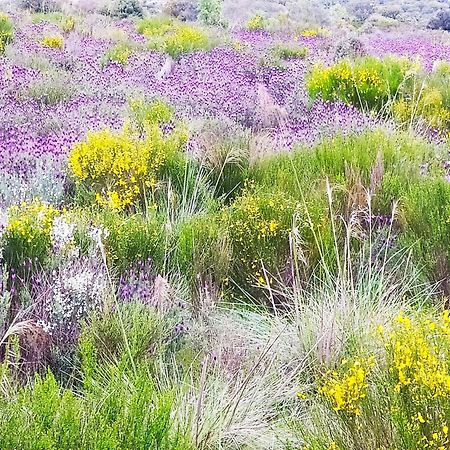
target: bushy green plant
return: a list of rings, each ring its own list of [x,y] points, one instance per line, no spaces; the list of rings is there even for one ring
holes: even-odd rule
[[[190,282],[194,284],[198,282],[213,281],[220,285],[225,279],[228,273],[231,262],[231,255],[229,241],[226,228],[223,226],[222,217],[217,213],[210,213],[197,215],[181,223],[177,232],[175,256],[174,257],[180,271],[188,277]]]
[[[317,65],[307,77],[306,86],[310,95],[314,98],[319,95],[326,100],[341,100],[361,108],[378,111],[382,109],[397,96],[399,89],[406,78],[408,72],[411,68],[411,64],[406,60],[390,57],[383,60],[372,57],[363,57],[352,62],[344,60],[329,67]]]
[[[171,30],[175,24],[174,19],[169,17],[159,16],[150,17],[140,20],[137,25],[137,31],[142,34],[148,37],[156,36],[165,34]]]
[[[82,347],[86,346],[94,348],[96,353],[92,355],[95,359],[95,365],[116,362],[122,367],[131,368],[135,365],[150,364],[160,357],[159,352],[163,352],[165,345],[164,341],[167,337],[167,332],[164,328],[164,323],[158,312],[147,305],[132,302],[118,305],[91,318],[84,328],[82,336]]]
[[[228,208],[226,221],[228,226],[233,254],[232,269],[232,276],[234,280],[248,286],[264,286],[275,282],[272,277],[276,275],[277,270],[283,270],[289,251],[289,233],[292,227],[294,214],[296,207],[294,200],[288,194],[275,190],[269,192],[251,188],[249,185],[233,202]]]
[[[53,220],[59,213],[53,206],[44,203],[38,199],[28,203],[25,202],[20,205],[11,207],[8,211],[8,222],[4,236],[4,244],[3,255],[8,265],[16,269],[23,269],[24,262],[28,261],[34,264],[44,264],[46,258],[51,247],[51,238],[50,234],[52,226]]]
[[[98,363],[96,356],[98,351],[97,342],[89,336],[83,336],[80,345],[81,371],[78,375],[80,379],[78,386],[63,386],[50,371],[43,375],[38,375],[24,386],[14,383],[10,380],[11,391],[0,397],[0,425],[3,430],[0,437],[1,448],[44,449],[56,448],[63,449],[75,448],[83,450],[92,449],[122,449],[127,448],[140,449],[153,448],[181,450],[187,450],[191,448],[186,432],[177,427],[172,419],[176,404],[176,399],[172,390],[160,388],[151,373],[147,364],[136,362],[133,369],[126,365],[111,361]]]
[[[132,53],[130,46],[124,43],[115,45],[113,48],[108,49],[102,59],[102,66],[106,66],[113,62],[117,63],[123,66],[127,65],[128,60]]]
[[[272,52],[277,56],[282,59],[303,59],[308,55],[309,51],[308,47],[296,46],[289,46],[281,44],[277,44],[272,48]]]
[[[161,39],[157,39],[149,42],[150,47],[164,52],[171,56],[172,58],[177,59],[184,54],[187,53],[200,50],[206,50],[210,48],[211,44],[209,37],[206,33],[199,29],[189,25],[179,25]]]
[[[69,155],[69,167],[79,188],[94,193],[97,203],[119,211],[137,206],[146,207],[146,203],[151,202],[152,195],[157,187],[166,168],[171,165],[174,160],[180,160],[180,151],[186,141],[185,129],[177,128],[169,134],[164,134],[157,124],[149,124],[143,137],[135,134],[127,126],[121,132],[113,132],[106,130],[88,134],[86,141],[76,144]]]
[[[327,177],[332,184],[348,186],[347,173],[349,169],[357,172],[364,186],[369,186],[372,171],[380,154],[383,159],[384,173],[398,174],[403,175],[405,179],[412,178],[413,173],[417,178],[420,165],[433,159],[434,155],[433,147],[420,140],[413,139],[407,134],[390,135],[382,131],[367,131],[360,135],[338,136],[325,140],[312,148],[298,146],[291,154],[281,154],[263,159],[253,166],[249,173],[250,177],[267,188],[271,186],[290,193],[300,200],[299,195],[306,195],[310,191],[318,192],[320,186],[324,187],[324,182]]]
[[[221,16],[222,14],[222,0],[199,0],[199,17],[204,24],[212,26],[223,25],[223,21]]]
[[[13,40],[14,32],[14,27],[12,22],[7,15],[0,12],[0,54],[4,53],[7,44]]]
[[[136,126],[139,133],[143,133],[146,127],[149,123],[158,124],[162,124],[170,122],[172,120],[174,113],[174,108],[168,103],[162,99],[157,98],[147,101],[143,98],[133,98],[128,101],[131,119],[134,125]]]
[[[425,267],[429,278],[437,282],[446,280],[450,271],[450,254],[449,250],[450,238],[450,183],[441,177],[423,177],[407,187],[409,188],[400,193],[402,201],[401,208],[402,208],[403,232],[400,238],[404,246],[412,246],[417,261]]]
[[[250,18],[247,22],[246,26],[248,30],[253,31],[264,30],[267,26],[267,20],[263,15],[259,14],[255,14],[254,16],[250,17]]]
[[[107,209],[95,210],[85,209],[70,211],[70,221],[77,224],[75,239],[78,246],[85,252],[89,251],[92,243],[90,236],[94,228],[100,230],[102,234],[102,239],[109,265],[122,271],[138,261],[152,260],[156,268],[161,268],[164,262],[165,250],[165,237],[163,223],[153,214],[143,215],[138,213],[134,214],[126,214]]]
[[[52,11],[50,12],[39,12],[33,13],[31,18],[33,23],[47,22],[59,25],[64,21],[65,15],[61,12],[56,11]]]

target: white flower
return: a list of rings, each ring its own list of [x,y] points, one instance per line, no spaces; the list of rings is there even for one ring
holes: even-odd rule
[[[75,228],[75,224],[71,224],[67,222],[62,216],[58,216],[53,219],[53,222],[51,232],[51,238],[52,244],[55,250],[61,250],[65,248],[72,242]]]
[[[90,239],[94,240],[97,245],[101,245],[102,241],[106,239],[109,235],[109,231],[104,227],[100,225],[97,227],[93,226],[92,225],[87,234],[92,238]]]

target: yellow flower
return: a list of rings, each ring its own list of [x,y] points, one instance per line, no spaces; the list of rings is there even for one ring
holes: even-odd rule
[[[367,387],[367,377],[374,362],[374,358],[369,358],[364,362],[356,359],[351,366],[340,377],[336,372],[330,373],[319,391],[332,404],[334,411],[341,411],[356,415],[360,415],[360,401],[366,397]]]

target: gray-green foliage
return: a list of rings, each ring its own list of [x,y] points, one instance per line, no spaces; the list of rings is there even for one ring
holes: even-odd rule
[[[222,0],[199,0],[199,18],[206,24],[212,26],[223,25],[224,23],[222,17]]]

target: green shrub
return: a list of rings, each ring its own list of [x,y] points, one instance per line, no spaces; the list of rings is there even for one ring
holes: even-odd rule
[[[251,141],[251,130],[245,128],[230,120],[221,118],[205,120],[201,125],[199,129],[194,132],[194,137],[199,153],[198,158],[206,172],[211,185],[213,192],[216,197],[221,197],[228,201],[238,195],[244,183],[247,173],[249,165]]]
[[[111,62],[115,62],[123,66],[127,65],[128,60],[132,53],[130,46],[124,43],[116,45],[108,50],[106,52],[102,59],[101,64],[103,67],[108,66]]]
[[[10,19],[7,15],[0,12],[0,54],[4,53],[7,44],[9,44],[13,39],[14,33],[14,29],[13,24]]]
[[[359,135],[339,136],[326,140],[314,146],[312,150],[308,147],[299,147],[289,154],[282,154],[263,159],[254,165],[249,173],[249,177],[267,188],[273,187],[289,193],[299,200],[299,195],[305,195],[309,192],[317,190],[319,186],[324,186],[325,179],[329,178],[331,183],[348,186],[347,174],[349,169],[356,171],[365,186],[369,186],[372,171],[376,163],[378,155],[382,155],[385,174],[404,174],[405,179],[418,175],[420,165],[435,159],[435,152],[432,146],[417,139],[413,139],[407,134],[390,135],[382,131],[369,131]]]
[[[219,26],[223,25],[222,14],[222,0],[199,0],[199,17],[205,25],[214,26]]]
[[[167,17],[148,17],[138,22],[137,27],[137,31],[147,37],[161,36],[169,32],[175,25],[174,19]]]
[[[100,363],[96,361],[96,342],[85,335],[81,340],[80,353],[82,362],[79,385],[73,387],[65,386],[58,382],[53,374],[49,372],[43,376],[37,375],[25,385],[6,380],[11,390],[0,397],[0,425],[2,429],[0,440],[0,448],[43,449],[70,449],[76,448],[81,450],[96,449],[162,449],[187,450],[191,448],[186,432],[178,427],[173,419],[177,402],[173,390],[160,388],[147,365],[136,363],[133,370],[124,365],[111,362]]]
[[[140,214],[132,214],[124,215],[115,211],[103,210],[93,217],[95,226],[101,226],[107,230],[107,236],[104,242],[106,252],[112,266],[122,270],[126,269],[135,262],[150,259],[154,262],[156,268],[163,266],[165,252],[164,248],[165,238],[163,225],[157,218],[150,215],[147,218]]]
[[[177,59],[183,54],[200,50],[208,50],[211,46],[210,40],[207,34],[201,30],[189,25],[178,25],[169,33],[165,34],[162,38],[149,41],[149,47],[159,50],[171,56],[172,58]]]
[[[175,110],[171,105],[162,99],[158,98],[155,98],[149,101],[142,98],[137,98],[135,99],[130,99],[128,103],[131,119],[134,125],[136,126],[139,133],[143,133],[148,124],[164,124],[169,122],[172,120]]]
[[[231,274],[234,281],[240,286],[267,286],[266,275],[270,284],[274,282],[273,276],[277,275],[277,271],[284,269],[289,251],[289,233],[292,227],[294,214],[296,207],[294,200],[285,192],[274,190],[268,192],[259,189],[247,187],[240,196],[236,198],[226,211],[226,221],[229,232],[233,255]]]
[[[219,285],[222,283],[228,274],[231,258],[229,242],[226,229],[223,226],[220,215],[216,213],[200,214],[192,217],[181,224],[177,232],[176,247],[174,258],[181,273],[185,274],[191,283],[193,284],[207,280],[212,281]]]
[[[163,132],[157,124],[150,124],[146,127],[145,136],[139,136],[127,127],[118,133],[105,130],[93,133],[89,133],[86,140],[75,145],[69,156],[69,168],[76,181],[79,190],[90,192],[95,195],[95,200],[99,204],[119,211],[136,207],[147,209],[152,200],[152,196],[163,176],[172,165],[183,159],[181,150],[186,141],[186,133],[184,129],[177,128],[168,134]]]
[[[317,65],[308,76],[306,83],[309,94],[314,98],[319,95],[325,100],[333,101],[338,99],[361,108],[378,111],[382,110],[388,103],[396,97],[402,84],[407,76],[407,72],[411,69],[411,65],[408,61],[391,57],[381,60],[374,57],[363,57],[352,62],[344,60],[329,67]]]
[[[281,44],[276,44],[272,49],[273,54],[278,57],[282,59],[304,59],[308,55],[309,51],[308,47],[296,46],[288,46]]]
[[[118,305],[91,318],[85,327],[81,338],[83,346],[92,347],[96,352],[92,355],[95,359],[95,365],[107,364],[112,362],[120,364],[121,368],[131,369],[133,365],[150,364],[158,359],[165,346],[164,341],[167,337],[163,322],[157,311],[140,303],[128,303]]]
[[[4,243],[3,256],[8,266],[17,269],[23,269],[25,260],[37,265],[43,265],[48,255],[51,245],[51,232],[53,220],[59,213],[53,206],[44,203],[37,199],[29,203],[25,202],[18,206],[11,207],[8,211],[8,222],[4,236]]]
[[[255,15],[251,17],[248,21],[246,25],[247,29],[251,31],[264,30],[267,26],[267,20],[260,14],[255,14]]]
[[[450,183],[441,177],[423,177],[410,185],[408,190],[401,191],[401,213],[403,233],[401,235],[401,241],[403,245],[412,247],[417,262],[425,268],[428,278],[436,282],[445,281],[450,273]]]

